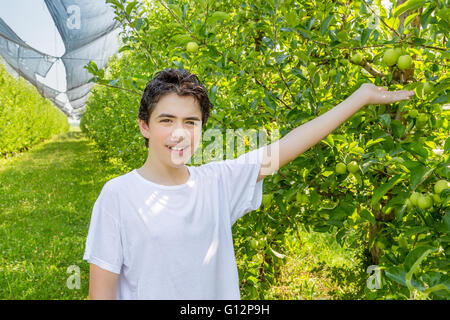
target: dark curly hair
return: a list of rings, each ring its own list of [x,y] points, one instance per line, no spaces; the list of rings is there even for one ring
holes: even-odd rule
[[[177,69],[169,68],[157,72],[151,81],[149,81],[142,95],[138,114],[138,118],[144,120],[149,125],[150,116],[156,105],[161,98],[169,93],[174,92],[181,96],[193,96],[200,105],[202,114],[202,127],[204,127],[209,117],[211,108],[213,107],[208,96],[208,92],[206,88],[199,79],[197,75],[191,73],[184,69]],[[148,138],[144,137],[146,146],[148,149],[149,145]]]

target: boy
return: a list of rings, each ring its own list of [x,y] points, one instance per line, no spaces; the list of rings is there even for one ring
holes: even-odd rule
[[[147,85],[142,96],[139,112],[139,126],[149,152],[147,160],[142,167],[107,181],[94,205],[83,259],[90,263],[90,299],[240,299],[238,272],[235,257],[231,229],[237,219],[261,206],[263,179],[320,141],[362,107],[368,104],[385,104],[408,99],[414,92],[405,90],[391,92],[371,84],[364,84],[346,100],[324,114],[296,128],[274,143],[246,153],[236,159],[211,162],[197,167],[185,165],[198,147],[203,127],[207,122],[211,105],[205,87],[196,76],[185,70],[165,69],[157,74]]]

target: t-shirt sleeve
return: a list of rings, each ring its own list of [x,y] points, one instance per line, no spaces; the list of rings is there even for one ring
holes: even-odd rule
[[[230,215],[231,226],[242,216],[251,211],[258,209],[262,203],[263,183],[263,179],[257,182],[257,178],[261,167],[263,151],[263,147],[243,154],[235,159],[221,161],[219,165],[222,183],[226,189],[231,210]]]
[[[104,269],[115,273],[120,274],[123,258],[122,244],[118,214],[117,198],[106,183],[103,188],[93,207],[89,229],[83,259]]]

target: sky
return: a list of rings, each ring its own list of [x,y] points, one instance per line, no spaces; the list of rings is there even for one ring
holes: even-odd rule
[[[53,56],[60,57],[64,54],[65,48],[58,31],[43,0],[0,0],[0,16],[20,38],[32,47],[42,52]],[[60,59],[52,68],[45,79],[38,76],[38,79],[49,86],[60,91],[66,91],[65,75],[65,69]]]

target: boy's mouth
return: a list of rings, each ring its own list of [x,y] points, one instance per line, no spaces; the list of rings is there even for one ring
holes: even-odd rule
[[[180,146],[182,147],[170,146],[166,145],[167,148],[172,152],[179,153],[177,154],[182,155],[185,149],[186,149],[190,146]]]

